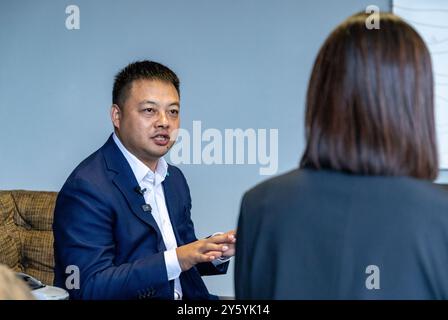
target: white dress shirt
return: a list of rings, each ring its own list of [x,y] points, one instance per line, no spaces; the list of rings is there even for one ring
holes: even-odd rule
[[[151,206],[152,210],[151,212],[162,234],[165,246],[167,250],[164,252],[164,256],[166,265],[168,280],[174,280],[174,299],[178,300],[182,299],[182,290],[179,278],[181,272],[181,268],[176,253],[177,243],[166,205],[162,183],[167,175],[168,169],[168,165],[164,158],[160,158],[157,164],[155,172],[151,171],[146,165],[126,149],[114,132],[113,137],[116,144],[127,160],[132,170],[141,189],[146,189],[144,196],[145,202]]]

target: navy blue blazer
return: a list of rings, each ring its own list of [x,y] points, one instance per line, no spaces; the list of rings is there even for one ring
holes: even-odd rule
[[[67,278],[74,274],[73,269],[67,267],[73,265],[78,267],[80,272],[80,288],[69,289],[71,299],[135,299],[140,298],[163,299],[174,299],[174,281],[168,281],[164,255],[165,247],[161,233],[152,215],[141,207],[145,204],[144,196],[135,191],[138,184],[129,164],[110,136],[107,142],[97,151],[84,160],[71,174],[62,188],[57,198],[53,225],[55,254],[55,285],[66,289],[66,282],[74,284],[73,278]],[[178,246],[186,244],[197,240],[190,214],[191,204],[190,192],[185,178],[179,168],[169,165],[168,174],[163,184],[167,207]],[[226,273],[228,262],[217,267],[210,263],[202,263],[181,274],[180,278],[184,299],[213,299],[200,276]]]
[[[298,169],[264,182],[247,192],[243,198],[237,233],[235,269],[235,281],[236,297],[246,299],[448,299],[448,193],[432,183],[408,177],[360,176],[325,170]]]

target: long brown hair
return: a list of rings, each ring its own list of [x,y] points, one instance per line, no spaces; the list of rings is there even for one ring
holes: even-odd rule
[[[433,78],[430,54],[422,39],[413,28],[395,15],[388,13],[380,13],[380,29],[367,29],[365,22],[369,15],[360,13],[350,17],[335,29],[326,40],[319,52],[313,68],[307,94],[306,113],[306,127],[307,145],[301,161],[301,168],[332,169],[357,174],[371,175],[406,176],[432,180],[437,176],[438,166],[434,121],[433,90]]]

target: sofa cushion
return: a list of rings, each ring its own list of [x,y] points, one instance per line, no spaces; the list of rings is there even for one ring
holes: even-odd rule
[[[17,269],[19,263],[21,258],[21,247],[19,233],[18,229],[14,222],[15,208],[14,202],[11,194],[4,192],[0,192],[0,264],[4,264],[12,268]]]
[[[52,227],[54,207],[57,194],[56,192],[25,191],[20,190],[12,191],[0,191],[0,262],[8,266],[14,270],[27,273],[47,284],[52,285],[54,276],[53,273],[54,264]]]

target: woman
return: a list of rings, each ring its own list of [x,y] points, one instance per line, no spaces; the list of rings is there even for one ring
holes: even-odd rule
[[[236,297],[246,299],[448,299],[448,194],[431,183],[438,171],[433,102],[433,79],[430,55],[422,39],[410,26],[393,14],[383,13],[380,17],[380,29],[366,29],[367,14],[361,13],[349,18],[335,29],[322,46],[315,62],[308,88],[306,111],[306,130],[307,144],[299,169],[262,183],[246,193],[242,201],[238,230],[235,277]]]

